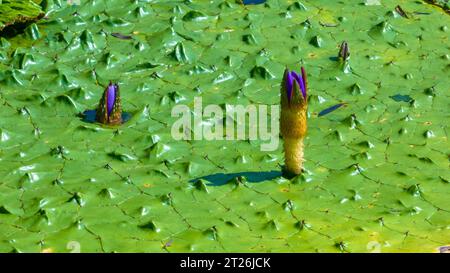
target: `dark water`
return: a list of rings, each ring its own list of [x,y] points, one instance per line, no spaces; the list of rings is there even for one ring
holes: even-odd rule
[[[243,4],[246,5],[257,4],[261,4],[266,2],[266,0],[243,0]]]
[[[223,173],[218,173],[197,178],[190,180],[190,182],[195,182],[201,179],[210,182],[207,186],[219,186],[227,184],[231,180],[237,177],[245,177],[247,180],[247,182],[254,183],[259,183],[265,181],[271,180],[278,177],[282,176],[282,171],[267,171],[265,172],[242,172],[225,174]]]
[[[393,96],[390,96],[394,101],[399,102],[408,102],[412,101],[412,99],[409,95],[405,95],[397,94]]]

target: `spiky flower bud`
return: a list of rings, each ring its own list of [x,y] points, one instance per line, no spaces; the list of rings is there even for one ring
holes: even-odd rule
[[[280,131],[284,141],[285,165],[285,173],[292,175],[297,175],[301,173],[303,166],[303,140],[306,134],[307,128],[307,121],[306,117],[307,111],[307,81],[305,69],[302,66],[300,74],[286,69],[284,75],[281,87],[281,106],[280,127]]]

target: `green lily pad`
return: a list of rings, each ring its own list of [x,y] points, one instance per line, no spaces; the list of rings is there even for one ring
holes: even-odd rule
[[[0,252],[386,252],[441,252],[450,244],[450,190],[448,134],[449,78],[448,27],[450,19],[445,10],[423,1],[338,1],[312,0],[290,1],[266,0],[263,4],[245,5],[240,1],[223,0],[201,1],[130,1],[124,6],[122,0],[81,0],[78,6],[65,1],[41,1],[40,6],[27,1],[3,1],[0,10],[16,5],[32,7],[17,20],[17,12],[0,14],[3,29],[7,24],[27,22],[23,32],[0,37],[0,177]],[[304,173],[293,177],[283,177],[283,138],[274,151],[261,151],[261,145],[269,142],[259,137],[228,140],[185,139],[177,140],[172,136],[172,126],[180,118],[171,115],[174,107],[183,105],[191,124],[213,125],[230,120],[234,125],[242,122],[235,116],[207,116],[207,106],[212,104],[224,112],[234,105],[277,106],[280,102],[280,85],[285,67],[298,72],[302,65],[306,70],[308,82],[308,131],[304,143]],[[122,117],[126,122],[118,126],[103,126],[95,122],[95,111],[82,113],[87,109],[96,109],[106,82],[119,82],[123,109],[132,115]],[[351,47],[351,59],[343,63],[336,58],[343,40]],[[178,133],[194,136],[204,132],[193,126]],[[200,97],[204,108],[196,113],[194,106]],[[398,4],[408,17],[401,16],[394,9]],[[267,125],[275,114],[268,110]],[[38,21],[44,9],[48,18]]]

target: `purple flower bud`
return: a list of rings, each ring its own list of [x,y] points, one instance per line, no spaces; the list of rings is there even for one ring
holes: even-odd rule
[[[110,116],[114,106],[115,100],[116,95],[117,85],[113,85],[111,82],[107,88],[107,108],[108,116]]]
[[[298,73],[294,71],[290,71],[286,68],[285,75],[285,80],[284,85],[287,98],[290,104],[291,100],[295,94],[294,93],[296,88],[294,88],[296,82],[298,87],[297,90],[300,91],[303,98],[306,102],[307,96],[307,90],[306,73],[303,67],[301,69],[301,73]]]
[[[113,125],[117,125],[122,123],[122,112],[120,96],[119,89],[119,84],[114,84],[111,82],[106,88],[100,100],[96,113],[96,120],[101,123],[106,124]]]

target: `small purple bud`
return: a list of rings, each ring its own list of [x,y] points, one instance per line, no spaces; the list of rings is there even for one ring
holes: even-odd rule
[[[103,124],[113,125],[117,125],[122,123],[122,111],[120,95],[119,88],[119,84],[113,84],[111,81],[105,89],[101,98],[98,106],[96,112],[96,121],[97,121]]]
[[[341,60],[345,61],[349,58],[350,54],[348,46],[348,43],[345,41],[343,41],[340,47],[339,53],[338,56]]]
[[[109,117],[114,107],[115,100],[116,96],[117,85],[112,85],[114,84],[110,83],[107,89],[107,112]]]

